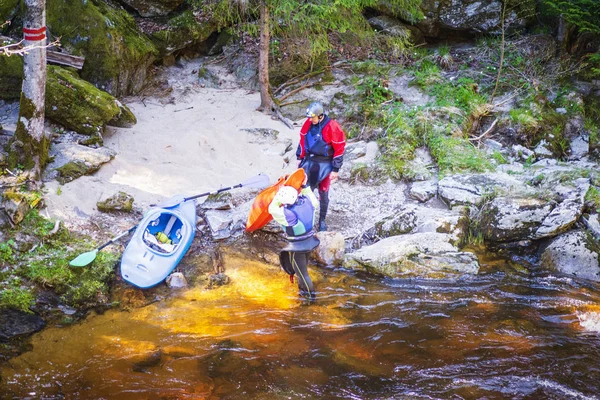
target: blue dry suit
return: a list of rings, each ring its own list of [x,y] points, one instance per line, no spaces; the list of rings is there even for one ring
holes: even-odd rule
[[[275,221],[281,224],[283,230],[289,243],[280,253],[280,260],[282,268],[289,274],[292,281],[295,273],[298,273],[298,283],[301,294],[307,295],[312,299],[315,297],[314,288],[307,269],[309,252],[319,244],[319,241],[315,238],[313,229],[315,209],[318,204],[317,198],[309,187],[304,187],[300,193],[295,203],[291,205],[283,205],[277,198],[273,200],[269,206],[268,211],[273,217]]]

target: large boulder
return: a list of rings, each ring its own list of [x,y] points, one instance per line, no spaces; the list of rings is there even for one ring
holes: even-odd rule
[[[81,176],[90,174],[100,169],[103,164],[112,160],[116,154],[113,150],[103,147],[95,149],[77,144],[65,143],[60,143],[50,147],[50,154],[53,160],[46,168],[44,172],[44,180],[47,181],[52,179],[56,179],[63,184],[71,181]]]
[[[82,78],[92,83],[101,89],[116,96],[134,94],[140,91],[146,79],[148,67],[154,62],[158,53],[156,47],[139,29],[132,16],[123,9],[114,7],[103,1],[81,1],[67,2],[60,0],[48,0],[46,13],[48,29],[56,37],[61,37],[61,47],[68,53],[85,57],[85,61],[81,74]]]
[[[194,15],[191,11],[187,10],[179,14],[168,20],[166,28],[152,33],[150,37],[158,51],[159,58],[169,55],[178,50],[202,43],[212,34],[217,31],[219,27],[211,20],[204,22],[197,21]]]
[[[435,278],[454,276],[459,276],[463,274],[476,274],[480,270],[476,254],[465,252],[461,252],[451,243],[452,235],[437,233],[418,233],[389,237],[369,246],[364,247],[352,253],[347,253],[344,258],[344,266],[350,268],[374,273],[391,277],[408,277],[413,276]]]
[[[436,37],[443,33],[449,32],[461,32],[467,34],[498,33],[501,27],[502,9],[502,2],[498,0],[487,1],[475,0],[448,0],[444,1],[430,0],[423,0],[421,7],[425,18],[417,24],[426,37]],[[504,24],[506,29],[513,31],[523,29],[528,23],[527,18],[532,18],[535,10],[535,0],[525,0],[514,6],[507,7]]]
[[[600,271],[598,247],[583,231],[571,231],[554,239],[542,254],[541,265],[546,268],[581,278],[596,281],[600,281]]]
[[[75,74],[62,68],[49,65],[46,86],[46,117],[66,127],[79,133],[91,135],[103,132],[106,124],[121,127],[128,127],[136,123],[136,119],[130,109],[108,93],[98,89],[93,85],[81,79]]]

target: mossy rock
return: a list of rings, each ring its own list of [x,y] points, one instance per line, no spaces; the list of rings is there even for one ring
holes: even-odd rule
[[[23,61],[21,57],[15,55],[9,56],[0,53],[0,99],[11,100],[20,98],[23,76]]]
[[[99,211],[106,212],[122,211],[127,212],[131,212],[133,207],[134,197],[124,192],[121,191],[116,194],[105,200],[97,203],[97,207]]]
[[[215,23],[210,21],[201,23],[196,20],[192,12],[188,10],[168,20],[168,29],[158,31],[152,34],[151,38],[158,51],[160,58],[167,56],[178,50],[181,50],[194,44],[198,44],[208,39],[211,34],[217,31],[219,27]]]
[[[61,46],[68,52],[86,58],[81,74],[82,78],[94,84],[98,87],[116,96],[138,93],[144,84],[148,67],[154,62],[157,51],[155,46],[139,29],[133,17],[124,10],[115,8],[105,2],[96,0],[88,1],[66,2],[62,0],[47,0],[47,26],[54,36],[61,37]]]
[[[59,177],[56,179],[62,184],[64,184],[74,180],[79,177],[90,173],[89,168],[84,161],[80,160],[73,160],[56,169],[59,173]]]
[[[130,126],[136,122],[135,117],[131,111],[111,95],[97,88],[93,85],[79,78],[76,74],[57,66],[48,66],[48,70],[46,90],[46,117],[68,128],[83,134],[95,135],[102,132],[106,124],[118,126]]]

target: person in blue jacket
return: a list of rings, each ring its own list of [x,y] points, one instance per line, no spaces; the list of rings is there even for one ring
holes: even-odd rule
[[[315,209],[319,203],[316,197],[309,186],[303,186],[299,194],[295,188],[289,186],[283,186],[276,194],[268,209],[274,220],[280,224],[288,241],[288,245],[280,251],[280,262],[282,267],[290,276],[292,282],[296,273],[300,294],[312,300],[316,297],[313,283],[308,273],[308,265],[310,252],[320,243],[314,236]]]

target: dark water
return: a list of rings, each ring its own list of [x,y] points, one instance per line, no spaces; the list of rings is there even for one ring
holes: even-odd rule
[[[311,269],[319,294],[317,304],[307,305],[298,300],[295,288],[277,268],[229,256],[225,262],[232,284],[215,290],[188,289],[168,300],[128,312],[111,311],[101,315],[93,315],[80,324],[66,328],[50,328],[33,337],[33,349],[1,368],[0,392],[4,398],[211,399],[600,399],[600,286],[559,276],[518,271],[502,263],[485,263],[479,276],[455,280],[384,280],[343,270]]]

